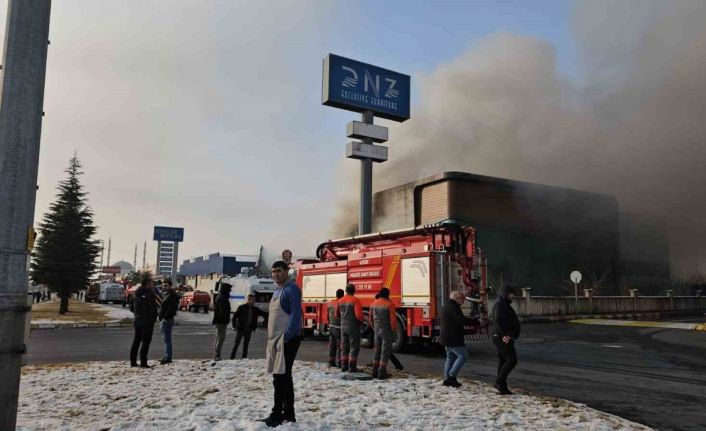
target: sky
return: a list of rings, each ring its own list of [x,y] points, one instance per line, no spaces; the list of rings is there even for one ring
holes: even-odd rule
[[[275,249],[291,248],[300,256],[312,255],[317,244],[329,238],[335,203],[338,165],[344,161],[345,124],[360,115],[321,105],[321,66],[324,55],[334,53],[413,75],[431,71],[439,62],[448,61],[491,32],[511,30],[549,38],[566,52],[561,65],[571,74],[572,45],[566,29],[571,2],[503,2],[375,2],[280,1],[276,2],[214,1],[94,1],[62,0],[53,2],[51,20],[36,215],[37,222],[51,203],[69,159],[76,151],[85,171],[83,179],[101,239],[112,238],[111,261],[133,261],[134,245],[138,244],[138,265],[141,259],[143,241],[148,241],[148,262],[157,250],[151,236],[153,225],[184,226],[186,239],[180,247],[180,260],[214,252],[256,254],[261,243]],[[6,0],[0,8],[6,16]]]
[[[452,97],[458,89],[448,88],[447,72],[460,73],[486,69],[498,75],[513,72],[510,83],[524,79],[527,64],[506,60],[503,53],[529,61],[542,60],[534,70],[551,76],[551,93],[559,97],[581,93],[581,106],[597,94],[616,92],[603,59],[609,66],[618,64],[615,58],[629,58],[644,24],[660,14],[659,2],[519,1],[299,1],[255,2],[238,1],[54,0],[52,9],[36,213],[37,222],[52,201],[69,159],[76,152],[85,169],[83,179],[101,239],[112,238],[111,262],[132,259],[136,243],[140,264],[143,241],[147,241],[147,262],[154,261],[156,244],[151,241],[153,225],[185,227],[185,241],[180,246],[180,260],[211,253],[256,254],[261,244],[272,250],[292,249],[297,257],[313,256],[316,245],[332,236],[342,201],[358,195],[357,185],[347,173],[357,171],[359,162],[345,159],[345,124],[360,115],[321,105],[322,58],[330,52],[412,75],[412,118],[401,126],[383,120],[378,123],[391,126],[390,157],[407,160],[420,144],[409,139],[411,131],[427,130],[425,121],[445,121],[429,114],[441,96]],[[534,171],[509,172],[492,163],[470,166],[481,173],[528,180],[546,180],[547,166],[538,165]],[[560,177],[545,182],[610,192],[612,186]],[[398,176],[401,164],[389,163],[375,177],[376,184],[386,184],[385,178],[419,177],[413,172]],[[504,113],[481,119],[480,127],[494,121],[509,122]],[[461,130],[473,121],[450,117],[453,130]],[[605,112],[620,104],[615,101],[610,105],[590,104],[590,109]],[[566,140],[585,133],[573,130],[559,135]],[[432,165],[440,171],[456,166],[451,162]],[[543,124],[532,129],[535,135],[551,131]],[[601,91],[583,92],[598,86]]]

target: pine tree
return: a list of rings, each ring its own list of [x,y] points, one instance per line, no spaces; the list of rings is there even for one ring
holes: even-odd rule
[[[96,231],[93,221],[93,212],[87,205],[85,193],[78,177],[82,175],[81,164],[75,154],[66,170],[68,178],[58,184],[57,200],[51,205],[38,229],[40,234],[36,245],[31,266],[31,276],[34,282],[45,284],[60,297],[60,314],[65,314],[68,310],[68,301],[72,294],[86,287],[96,268],[96,258],[100,250],[98,242],[92,239]]]

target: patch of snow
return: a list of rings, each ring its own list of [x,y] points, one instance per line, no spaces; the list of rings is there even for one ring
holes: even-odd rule
[[[67,325],[78,324],[101,323],[107,323],[114,327],[123,319],[133,319],[133,313],[127,308],[123,308],[120,306],[110,306],[102,304],[88,304],[92,307],[97,307],[106,312],[106,316],[108,320],[66,320],[44,319],[32,319],[30,324],[43,325],[50,325],[63,324]]]
[[[265,373],[264,359],[215,362],[179,360],[172,364],[151,369],[130,368],[126,362],[97,362],[55,366],[26,367],[23,371],[19,402],[18,431],[61,430],[121,430],[260,431],[268,428],[257,420],[269,415],[273,394],[271,376]],[[297,423],[283,424],[282,429],[301,430],[404,429],[424,431],[442,429],[467,430],[550,430],[621,431],[650,430],[648,427],[571,402],[547,397],[518,394],[506,397],[499,396],[493,388],[479,382],[462,379],[462,389],[445,388],[436,378],[398,377],[383,381],[343,381],[340,373],[329,369],[323,364],[296,361],[294,371]]]
[[[102,308],[106,311],[107,317],[113,320],[131,319],[134,317],[132,313],[128,307],[124,308],[121,306],[111,306],[100,304],[95,304]]]

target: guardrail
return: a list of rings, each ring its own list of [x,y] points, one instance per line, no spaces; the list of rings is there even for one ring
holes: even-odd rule
[[[566,297],[532,296],[529,288],[524,288],[521,296],[517,296],[512,304],[519,316],[545,316],[611,314],[671,313],[678,312],[688,313],[706,312],[706,297],[700,295],[692,296],[673,296],[670,291],[666,296],[640,296],[637,290],[631,290],[629,296],[593,296],[591,290],[587,289],[584,296],[576,298],[574,296]],[[489,300],[489,305],[492,309],[493,300]]]

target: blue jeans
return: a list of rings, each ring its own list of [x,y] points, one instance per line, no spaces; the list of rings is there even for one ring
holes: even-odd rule
[[[160,326],[160,331],[163,337],[164,347],[165,345],[165,351],[163,359],[170,361],[172,360],[172,330],[174,323],[174,319],[163,319]]]
[[[445,364],[444,375],[444,381],[452,377],[457,377],[461,369],[465,362],[468,358],[468,354],[465,346],[456,346],[454,347],[445,347],[446,351],[447,357]]]

